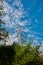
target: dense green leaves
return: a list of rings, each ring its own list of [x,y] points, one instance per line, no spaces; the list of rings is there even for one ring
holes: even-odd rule
[[[40,45],[32,46],[32,44],[30,44],[30,43],[25,46],[22,46],[17,43],[13,43],[13,45],[11,46],[0,46],[0,65],[43,65],[43,60],[40,55],[40,50],[39,52]]]
[[[25,46],[21,46],[18,44],[14,44],[14,51],[15,49],[14,59],[15,59],[13,64],[16,65],[43,65],[42,59],[40,57],[40,50],[39,52],[40,45],[32,46],[32,42],[30,45],[30,43]]]

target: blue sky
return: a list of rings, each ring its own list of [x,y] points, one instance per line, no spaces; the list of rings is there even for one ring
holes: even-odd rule
[[[8,3],[4,5],[5,10],[7,13],[5,19],[6,22],[7,20],[6,25],[6,26],[10,34],[11,35],[16,36],[14,35],[15,29],[14,30],[15,26],[20,25],[22,30],[23,30],[23,34],[26,35],[27,35],[27,40],[28,40],[32,37],[34,37],[35,41],[36,42],[41,41],[43,44],[43,0],[6,0],[5,4],[6,3]],[[6,5],[6,6],[5,7],[5,5]],[[11,37],[11,36],[10,35],[10,37]],[[12,39],[13,39],[13,38],[12,37]]]
[[[29,7],[30,11],[28,11],[28,18],[31,19],[32,23],[31,28],[32,26],[33,32],[35,29],[35,31],[40,33],[40,36],[41,34],[43,38],[43,0],[22,0],[24,5],[24,8],[27,9],[28,9]]]
[[[27,12],[28,16],[28,19],[32,20],[31,21],[31,27],[30,25],[33,35],[36,30],[36,33],[35,37],[40,37],[42,41],[43,39],[43,0],[21,0],[23,4],[26,11],[29,11]]]

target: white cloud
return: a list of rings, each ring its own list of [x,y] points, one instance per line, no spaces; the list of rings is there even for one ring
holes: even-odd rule
[[[30,33],[28,36],[30,39],[32,37]]]
[[[25,20],[25,19],[21,21],[20,19],[23,18],[25,18],[26,13],[25,12],[23,6],[23,5],[20,0],[13,0],[15,1],[11,4],[13,5],[10,5],[6,2],[4,0],[4,5],[3,5],[5,13],[6,13],[5,17],[3,17],[3,19],[6,23],[6,27],[11,28],[15,28],[16,25],[25,26],[28,20]],[[27,32],[28,32],[28,29],[26,27],[24,31]],[[17,7],[17,8],[16,9],[16,7]]]
[[[20,39],[16,37],[16,34],[12,34],[14,35],[9,35],[9,38],[6,40],[9,41],[5,43],[8,45],[13,45],[11,44],[15,41],[16,42],[21,42],[17,40]]]
[[[23,5],[20,0],[13,0],[15,1],[11,4],[13,5],[9,5],[5,0],[3,3],[4,10],[5,12],[5,17],[4,15],[3,19],[6,23],[6,27],[8,27],[10,29],[14,28],[15,30],[16,25],[22,26],[21,27],[22,32],[30,32],[31,33],[30,29],[24,26],[29,25],[31,25],[31,19],[27,20],[29,19],[25,19],[25,18],[27,15],[23,7]],[[15,33],[10,36],[9,37],[9,44],[11,42],[12,43],[15,39],[17,42],[17,38],[14,39],[14,37],[16,37]],[[30,37],[34,37],[34,35],[30,35],[32,34],[28,35]],[[19,19],[23,18],[23,20],[22,21]],[[35,21],[38,22],[37,18]],[[22,28],[23,26],[24,28],[25,29]],[[10,0],[9,1],[10,3]],[[11,31],[12,31],[12,30],[11,29]]]
[[[27,32],[31,31],[27,28],[23,29],[23,32]]]
[[[33,34],[28,34],[28,38],[36,37],[33,35]]]
[[[12,4],[12,6],[8,4],[8,3],[4,1],[3,5],[5,13],[6,13],[6,15],[3,19],[5,20],[3,21],[8,21],[6,23],[8,27],[12,27],[14,25],[10,25],[12,24],[16,25],[17,24],[21,25],[21,26],[25,24],[25,22],[24,24],[25,20],[24,21],[23,23],[22,21],[22,25],[20,20],[21,16],[23,19],[25,16],[25,12],[23,8],[23,4],[22,6],[21,1],[17,0],[15,0]],[[17,6],[18,8],[19,9],[16,8]],[[15,6],[15,7],[14,8],[14,6]],[[14,23],[14,21],[15,21],[15,22]],[[8,24],[8,22],[9,22],[9,23]],[[12,22],[12,23],[11,24],[11,22]]]

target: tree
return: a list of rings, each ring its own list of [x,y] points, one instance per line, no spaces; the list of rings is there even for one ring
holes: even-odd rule
[[[5,13],[2,5],[0,5],[0,41],[3,41],[5,46],[6,44],[6,38],[8,37],[8,33],[5,27],[5,22],[3,21],[2,20]],[[3,0],[2,1],[0,0],[0,3],[3,3]]]
[[[40,53],[39,49],[41,45],[41,44],[33,46],[32,43],[33,39],[32,38],[28,44],[24,46],[20,45],[19,44],[14,42],[13,44],[14,50],[14,63],[12,64],[17,65],[43,65],[43,61],[40,57],[41,51]]]

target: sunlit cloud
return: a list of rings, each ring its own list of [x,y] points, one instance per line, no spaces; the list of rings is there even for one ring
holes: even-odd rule
[[[16,28],[16,26],[20,26],[21,28],[20,29],[22,32],[28,32],[27,36],[28,36],[28,38],[34,37],[34,39],[36,34],[39,34],[35,31],[32,30],[33,29],[32,24],[34,24],[32,20],[32,17],[29,18],[28,17],[30,13],[29,12],[31,11],[31,8],[27,8],[27,10],[25,11],[23,4],[22,4],[21,0],[8,0],[8,1],[7,0],[3,2],[3,4],[1,3],[1,5],[3,5],[4,11],[5,12],[5,16],[2,17],[3,18],[3,20],[6,23],[5,26],[6,26],[6,28],[8,28],[10,31],[9,33],[10,33],[10,35],[9,35],[9,40],[8,41],[11,41],[11,43],[15,40],[17,41],[17,38],[15,33],[15,28]],[[38,23],[39,22],[37,18],[35,18],[34,14],[33,17],[35,21],[35,23]],[[12,29],[14,30],[14,33],[13,34],[11,34]],[[9,4],[10,2],[12,2],[12,4]],[[37,38],[38,41],[40,38]],[[35,27],[34,25],[33,25]],[[10,35],[12,35],[10,36]],[[6,1],[7,1],[7,2]],[[28,13],[28,14],[27,13]],[[37,27],[37,26],[36,26]],[[16,37],[16,38],[15,38]]]
[[[10,33],[12,30],[13,28],[15,31],[15,27],[18,25],[22,27],[21,28],[22,32],[28,32],[28,28],[25,27],[27,24],[28,21],[29,20],[25,19],[26,15],[25,11],[23,7],[23,5],[20,0],[14,0],[12,3],[12,5],[10,5],[5,1],[3,2],[3,6],[5,14],[5,16],[3,16],[3,20],[6,24],[5,23],[6,29],[7,27],[10,31],[11,29]],[[14,42],[12,41],[17,41],[17,38],[14,32],[11,36],[11,34],[9,35],[9,39],[7,39],[10,44]],[[23,26],[25,29],[22,28]],[[9,1],[10,3],[10,0]],[[22,20],[22,18],[23,18],[23,19]]]

